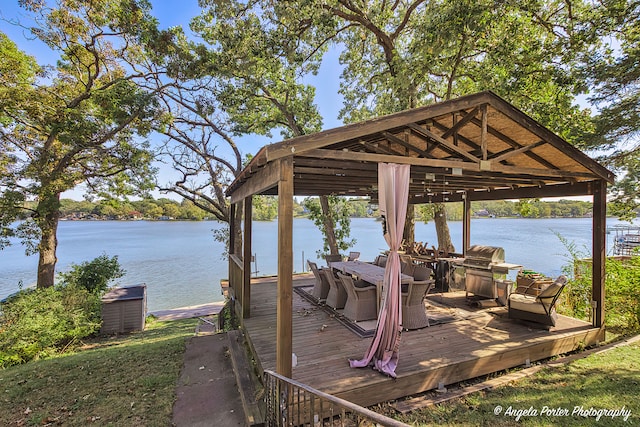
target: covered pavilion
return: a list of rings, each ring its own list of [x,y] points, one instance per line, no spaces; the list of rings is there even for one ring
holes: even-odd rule
[[[230,241],[229,281],[240,310],[241,323],[251,318],[251,217],[252,195],[278,195],[278,255],[276,309],[275,371],[285,376],[292,377],[293,302],[293,196],[337,195],[377,197],[377,163],[410,164],[409,204],[440,202],[462,202],[464,207],[462,253],[470,245],[471,201],[548,197],[593,196],[592,283],[593,326],[600,338],[604,331],[604,292],[606,241],[606,185],[614,181],[614,174],[492,92],[482,92],[452,100],[287,140],[263,147],[228,188],[233,218],[236,210],[244,208],[244,230],[241,254],[236,254],[240,242]]]

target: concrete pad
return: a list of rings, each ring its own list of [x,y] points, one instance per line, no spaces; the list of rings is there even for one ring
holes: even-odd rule
[[[173,408],[173,425],[180,427],[203,427],[208,426],[229,427],[244,426],[246,423],[241,400],[237,387],[236,380],[228,354],[228,339],[225,332],[211,335],[195,336],[189,340],[184,356],[184,364],[178,382],[176,392],[176,401]]]
[[[215,315],[219,313],[225,305],[225,301],[220,301],[200,305],[176,308],[176,309],[161,310],[148,313],[148,315],[152,315],[162,321],[169,320],[174,320],[199,317],[206,316]]]

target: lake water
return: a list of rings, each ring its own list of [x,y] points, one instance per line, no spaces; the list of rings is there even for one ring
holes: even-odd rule
[[[57,271],[68,270],[71,264],[90,260],[104,253],[110,256],[116,255],[127,274],[118,281],[122,285],[147,283],[148,311],[194,305],[223,300],[219,282],[228,275],[227,262],[222,259],[223,246],[212,238],[212,230],[224,226],[218,222],[128,221],[61,221],[58,234],[59,242]],[[470,243],[504,247],[506,262],[521,264],[527,268],[552,276],[558,275],[567,261],[568,252],[556,234],[575,244],[583,253],[590,253],[592,220],[588,218],[562,219],[472,219]],[[37,256],[26,257],[22,246],[17,244],[0,251],[0,300],[18,290],[19,280],[26,286],[33,285],[36,280]],[[252,269],[260,275],[276,274],[277,270],[277,222],[253,222],[253,249],[256,261]],[[316,251],[322,247],[321,232],[308,219],[294,219],[294,270],[303,271],[305,259],[317,259]],[[381,223],[369,218],[352,219],[352,235],[357,241],[353,249],[361,252],[361,260],[371,260],[387,247],[381,233]],[[434,223],[416,223],[416,240],[436,244]],[[458,250],[461,244],[462,222],[449,222],[452,239]],[[617,220],[609,219],[608,226],[618,224]],[[612,247],[611,241],[614,236],[609,235],[608,249]]]

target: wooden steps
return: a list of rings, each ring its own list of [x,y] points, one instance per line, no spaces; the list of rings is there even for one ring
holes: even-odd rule
[[[229,344],[229,350],[233,368],[236,377],[237,385],[241,398],[248,426],[263,426],[265,418],[264,411],[264,406],[262,402],[263,389],[254,369],[254,365],[249,358],[245,343],[244,336],[240,330],[232,330],[227,333]]]

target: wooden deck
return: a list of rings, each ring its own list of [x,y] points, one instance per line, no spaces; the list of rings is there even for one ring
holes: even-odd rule
[[[507,318],[505,307],[477,310],[468,318],[413,331],[406,331],[402,333],[397,379],[391,379],[369,368],[351,369],[347,359],[362,358],[372,338],[360,338],[324,310],[307,301],[294,292],[293,307],[293,351],[297,358],[297,365],[293,369],[293,379],[363,406],[367,406],[407,396],[449,384],[518,366],[594,344],[599,338],[599,330],[584,322],[559,315],[558,325],[549,331],[537,329]],[[244,320],[244,328],[259,368],[276,370],[276,282],[272,280],[256,280],[251,289],[251,318]],[[474,311],[467,306],[463,293],[430,296],[436,304],[445,303],[466,310]],[[313,278],[307,274],[294,278],[294,286],[313,283]]]

